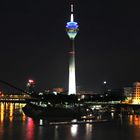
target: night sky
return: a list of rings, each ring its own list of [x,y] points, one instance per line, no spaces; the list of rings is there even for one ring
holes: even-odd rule
[[[24,88],[28,79],[31,78],[35,80],[39,90],[44,90],[45,88],[58,87],[63,87],[67,88],[68,82],[68,61],[69,63],[68,51],[71,43],[66,33],[65,28],[66,22],[69,21],[70,13],[70,4],[69,0],[43,0],[41,1],[37,0],[31,1],[33,0],[11,1],[9,0],[2,4],[0,10],[0,79],[8,82],[20,88]],[[99,91],[103,82],[105,79],[109,88],[120,88],[131,85],[136,81],[140,81],[140,11],[139,4],[137,3],[120,0],[115,1],[109,0],[110,1],[92,0],[75,0],[75,21],[79,22],[80,29],[75,41],[76,47],[76,73],[77,85],[84,89],[91,89],[94,91]],[[3,88],[4,84],[0,84],[0,88]]]

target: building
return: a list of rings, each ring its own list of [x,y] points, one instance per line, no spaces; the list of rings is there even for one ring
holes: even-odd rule
[[[64,88],[53,88],[53,92],[59,93],[63,93],[64,92]]]
[[[71,94],[76,94],[76,83],[75,68],[75,46],[74,41],[78,31],[78,23],[74,21],[73,6],[73,4],[71,4],[71,11],[70,22],[67,22],[66,27],[66,31],[72,43],[71,48],[69,52],[70,57],[69,60],[69,81],[68,92],[69,96]]]
[[[132,100],[133,88],[134,87],[124,87],[124,96],[127,98],[131,98]]]
[[[133,88],[132,99],[132,103],[135,104],[140,104],[140,82],[136,82],[133,84]]]
[[[123,90],[124,90],[123,94],[125,97],[125,103],[132,103],[132,99],[133,91],[133,87],[124,87]]]

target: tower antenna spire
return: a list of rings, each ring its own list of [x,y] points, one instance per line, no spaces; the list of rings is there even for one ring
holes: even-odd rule
[[[73,13],[73,4],[71,4],[71,13]]]
[[[71,14],[70,21],[73,22],[74,22],[74,17],[73,13],[74,9],[73,11],[74,7],[73,9],[73,4],[71,4]]]

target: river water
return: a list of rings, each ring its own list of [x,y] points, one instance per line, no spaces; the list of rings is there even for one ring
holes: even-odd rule
[[[85,123],[77,124],[64,124],[50,125],[44,122],[43,126],[41,123],[43,122],[37,122],[28,117],[26,117],[22,111],[22,107],[26,104],[14,103],[0,103],[0,140],[53,140],[140,140],[140,116],[132,115],[127,116],[123,117],[121,116],[116,119],[113,118],[113,113],[112,116],[112,121],[102,122]]]

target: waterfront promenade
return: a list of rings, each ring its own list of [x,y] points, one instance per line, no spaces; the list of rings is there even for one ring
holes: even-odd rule
[[[17,102],[22,103],[26,103],[31,101],[35,101],[38,99],[34,98],[30,97],[32,96],[26,95],[2,95],[0,98],[0,102],[13,102],[13,103]]]

